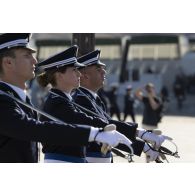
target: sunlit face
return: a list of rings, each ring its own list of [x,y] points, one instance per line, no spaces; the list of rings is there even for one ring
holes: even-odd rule
[[[73,67],[67,67],[66,71],[64,73],[60,73],[61,75],[61,82],[63,82],[64,87],[69,90],[71,90],[79,87],[80,85],[80,78],[81,74],[78,70],[77,68]]]
[[[101,88],[102,87],[103,87],[105,79],[106,73],[105,67],[101,65],[91,65],[87,67],[86,66],[86,71],[85,71],[89,80],[89,82],[91,86],[94,90],[97,90]]]
[[[16,49],[14,53],[15,53],[15,57],[13,59],[12,57],[13,68],[12,70],[15,77],[19,78],[21,80],[26,81],[31,79],[34,78],[35,74],[34,72],[35,68],[35,65],[37,62],[36,58],[33,56],[32,51],[24,48],[18,48],[20,49]]]
[[[151,93],[154,97],[156,93],[155,92],[155,88],[152,86],[151,86],[148,88],[150,93]]]

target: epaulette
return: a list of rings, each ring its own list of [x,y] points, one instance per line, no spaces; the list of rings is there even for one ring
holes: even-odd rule
[[[7,92],[7,93],[14,97],[14,93],[10,91]]]
[[[74,100],[77,96],[87,96],[79,90],[76,90],[71,94]]]
[[[57,94],[54,94],[50,93],[47,98],[47,99],[50,98],[55,101],[59,101],[57,102],[62,101],[67,100],[65,98]]]
[[[85,96],[87,95],[79,91],[77,94],[77,96]]]

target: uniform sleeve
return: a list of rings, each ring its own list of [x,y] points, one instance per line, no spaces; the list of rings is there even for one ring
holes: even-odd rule
[[[111,124],[115,124],[117,128],[117,132],[118,131],[123,134],[132,141],[134,141],[136,137],[136,135],[137,123],[127,123],[115,120],[109,120],[110,125]]]
[[[90,116],[83,112],[79,110],[79,111],[75,109],[74,105],[70,102],[68,100],[64,99],[57,97],[59,98],[51,98],[45,103],[44,107],[44,111],[45,111],[60,119],[65,122],[70,123],[82,124],[89,125],[96,127],[103,127],[107,125],[107,123],[103,120],[101,118],[95,117]],[[41,120],[43,119],[42,117]]]
[[[16,102],[9,98],[0,95],[0,134],[9,137],[15,138],[21,140],[41,142],[45,142],[53,144],[64,145],[80,146],[87,145],[90,132],[90,127],[82,125],[74,125],[64,124],[56,122],[40,122],[32,118],[29,118]]]
[[[138,123],[129,123],[129,124],[127,123],[115,120],[109,119],[109,124],[115,124],[117,127],[117,131],[118,131],[123,134],[131,140],[134,141],[136,136],[136,129],[138,125],[136,124]],[[77,96],[77,98],[75,99],[77,103],[89,109],[89,101],[85,99],[87,98],[81,96]],[[94,111],[95,113],[96,111],[97,110],[92,110],[93,109],[92,105],[90,110]]]

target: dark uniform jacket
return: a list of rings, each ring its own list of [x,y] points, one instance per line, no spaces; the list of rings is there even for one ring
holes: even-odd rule
[[[82,125],[76,125],[62,124],[58,122],[39,122],[37,119],[37,115],[32,110],[21,105],[11,98],[5,95],[0,94],[0,158],[0,162],[8,163],[15,162],[19,162],[23,163],[30,162],[37,162],[37,150],[35,142],[44,142],[54,144],[66,145],[83,146],[87,145],[89,137],[90,131],[90,127]],[[20,99],[17,93],[10,87],[4,83],[0,83],[0,90],[8,93]]]
[[[117,131],[118,131],[126,136],[131,140],[133,141],[133,142],[132,146],[134,150],[134,154],[139,155],[140,156],[144,146],[144,142],[140,140],[136,140],[136,132],[137,124],[135,123],[127,123],[114,120],[105,112],[105,108],[104,104],[99,98],[95,99],[91,92],[85,88],[80,87],[80,88],[76,90],[73,96],[75,102],[92,111],[99,115],[102,119],[106,120],[110,123],[108,124],[115,124],[117,127]],[[92,146],[90,150],[96,150],[97,152],[97,147],[100,152],[100,146],[99,149],[97,143],[93,143],[93,148]],[[127,146],[119,145],[121,146],[117,147],[123,150],[127,151],[129,150],[125,147]],[[91,115],[90,112],[89,115]],[[92,143],[89,144],[92,145]]]
[[[43,110],[48,113],[51,114],[56,117],[63,121],[68,123],[79,124],[83,124],[90,125],[96,127],[103,127],[107,125],[108,123],[100,118],[94,117],[89,116],[83,112],[77,107],[75,106],[66,94],[61,91],[57,89],[51,89],[51,90],[44,104]],[[66,146],[54,145],[43,143],[43,152],[46,153],[55,153],[73,156],[80,157],[82,158],[85,157],[85,148],[83,147]],[[44,116],[39,119],[42,121],[47,120]]]

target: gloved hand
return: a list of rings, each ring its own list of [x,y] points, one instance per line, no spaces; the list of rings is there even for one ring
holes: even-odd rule
[[[159,148],[164,141],[167,140],[172,140],[172,138],[164,135],[157,135],[154,133],[147,131],[143,129],[137,129],[138,131],[138,137],[153,144],[154,144],[154,148],[156,149],[160,149]]]
[[[112,124],[113,125],[107,125],[104,129],[103,131],[99,132],[98,133],[95,137],[94,141],[95,141],[103,143],[102,152],[105,153],[110,149],[112,148],[110,147],[114,147],[116,146],[120,143],[129,146],[127,147],[131,147],[132,142],[125,136],[114,129],[116,129],[116,126]]]
[[[159,155],[159,153],[155,151],[152,150],[148,145],[149,144],[145,144],[144,147],[143,151],[146,153],[147,159],[148,162],[155,161]]]
[[[107,144],[103,143],[101,149],[101,151],[105,156],[107,152],[111,150],[112,147]],[[106,125],[103,130],[105,131],[109,131],[116,130],[116,125],[112,124],[108,124],[110,125]]]

